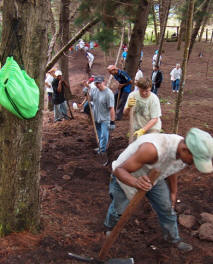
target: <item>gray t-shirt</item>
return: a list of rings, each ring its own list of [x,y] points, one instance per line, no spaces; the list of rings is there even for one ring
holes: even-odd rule
[[[114,96],[112,91],[107,87],[104,87],[106,88],[102,91],[101,91],[97,88],[92,89],[90,94],[91,98],[91,101],[93,101],[94,108],[93,109],[94,114],[94,118],[97,123],[99,123],[103,121],[110,121],[110,111],[109,111],[111,107],[114,107]]]

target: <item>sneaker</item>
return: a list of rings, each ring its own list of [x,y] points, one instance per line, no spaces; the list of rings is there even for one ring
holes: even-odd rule
[[[182,241],[180,242],[179,242],[175,244],[176,248],[180,250],[181,251],[185,252],[189,252],[193,250],[193,249],[192,245],[186,243]]]

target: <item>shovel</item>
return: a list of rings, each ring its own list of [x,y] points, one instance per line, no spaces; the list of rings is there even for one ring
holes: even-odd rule
[[[90,258],[78,255],[72,253],[68,253],[69,256],[78,260],[89,263],[100,264],[134,264],[134,262],[133,258],[121,259],[110,259],[106,261],[104,261],[104,260],[112,245],[114,243],[123,227],[127,222],[136,210],[138,206],[143,198],[145,196],[146,192],[142,190],[138,190],[138,191],[130,202],[129,204],[120,218],[118,222],[111,232],[109,236],[107,237],[105,242],[100,251],[99,256],[97,259],[93,258]],[[152,169],[148,175],[151,182],[153,186],[153,184],[160,174],[160,172],[155,169]]]

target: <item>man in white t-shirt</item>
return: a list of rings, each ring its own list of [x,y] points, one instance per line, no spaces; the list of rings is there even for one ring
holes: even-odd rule
[[[153,56],[152,61],[152,65],[155,66],[157,62],[158,50],[156,50],[154,55]],[[159,63],[158,65],[160,66],[162,61],[162,57],[160,54]]]
[[[124,115],[128,115],[133,106],[133,121],[134,135],[139,137],[146,133],[160,133],[161,127],[161,110],[159,98],[155,94],[151,92],[152,82],[148,79],[140,78],[137,83],[139,90],[130,93],[128,97],[127,102],[124,109]]]
[[[138,89],[137,85],[137,81],[141,78],[143,78],[143,73],[140,65],[138,68],[138,70],[135,76],[135,86],[134,91],[137,91]]]
[[[190,129],[185,138],[174,134],[148,134],[139,138],[127,147],[120,155],[117,160],[112,163],[112,170],[113,172],[110,184],[110,196],[112,200],[108,210],[104,224],[109,231],[114,227],[130,201],[136,193],[138,189],[145,191],[147,197],[158,216],[159,221],[162,228],[164,239],[176,246],[179,250],[187,252],[192,250],[192,246],[181,241],[178,230],[176,213],[174,209],[176,200],[177,190],[177,172],[181,171],[187,164],[190,165],[194,163],[195,167],[202,173],[208,173],[213,172],[213,166],[212,162],[213,154],[213,139],[209,133],[196,128]],[[147,174],[153,169],[159,170],[160,174],[153,187]]]
[[[86,52],[86,56],[88,61],[87,68],[87,72],[90,78],[91,75],[91,71],[94,60],[94,55],[91,53],[87,51]]]
[[[45,84],[45,89],[47,93],[48,97],[48,109],[49,111],[53,111],[53,90],[52,83],[55,77],[55,73],[56,69],[55,68],[51,69],[46,75]]]
[[[177,93],[179,92],[180,82],[181,77],[182,73],[182,71],[180,67],[180,64],[176,64],[176,67],[174,68],[173,69],[170,73],[172,84],[172,90],[173,92],[177,92]]]

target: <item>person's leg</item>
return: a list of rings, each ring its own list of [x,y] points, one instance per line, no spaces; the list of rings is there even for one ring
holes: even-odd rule
[[[67,103],[65,100],[64,102],[60,104],[60,108],[63,118],[68,119],[69,119],[67,116]]]
[[[109,194],[111,199],[111,203],[109,206],[106,217],[104,223],[105,227],[109,228],[107,229],[112,229],[116,224],[119,220],[120,217],[124,211],[127,206],[129,202],[125,194],[118,183],[115,176],[113,174],[112,176],[109,187]]]
[[[103,121],[105,122],[101,122],[101,128],[100,143],[100,151],[102,152],[106,152],[108,142],[109,138],[109,128],[110,122],[108,121]]]
[[[52,100],[53,93],[49,92],[48,93],[48,110],[51,111],[53,110],[53,98]]]
[[[173,208],[172,207],[170,196],[170,191],[168,186],[165,180],[160,180],[146,195],[147,197],[150,201],[153,208],[156,212],[158,216],[160,224],[163,230],[163,234],[165,239],[171,239],[171,242],[176,243],[180,240],[177,223],[177,217],[175,212]]]
[[[116,110],[117,105],[118,93],[118,91],[116,91],[116,93],[114,95],[114,107]]]
[[[172,81],[172,91],[175,92],[176,88],[176,82],[174,81]]]
[[[57,121],[61,121],[62,117],[61,119],[60,108],[60,104],[56,104],[58,105],[54,104],[54,121],[56,122]]]
[[[176,79],[176,92],[179,92],[180,83],[180,79]]]
[[[95,123],[95,124],[98,136],[99,142],[100,142],[101,136],[101,124],[96,122]],[[100,144],[100,143],[99,143],[99,144]]]
[[[122,118],[124,106],[125,106],[129,93],[123,92],[122,93],[120,97],[118,107],[116,113],[116,120],[121,120]]]

